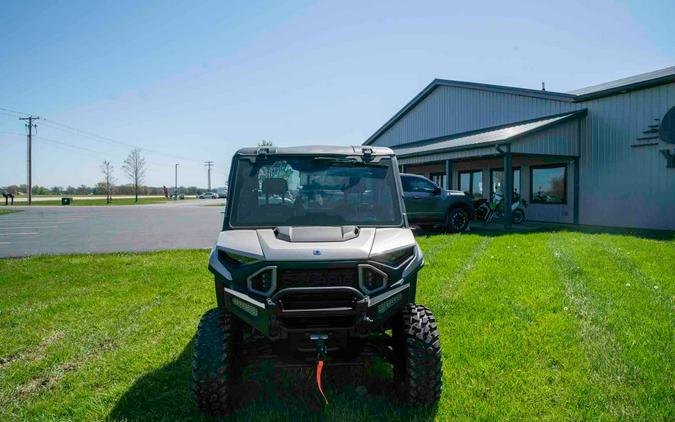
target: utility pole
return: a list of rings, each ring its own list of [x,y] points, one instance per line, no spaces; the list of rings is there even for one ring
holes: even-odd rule
[[[178,178],[177,173],[179,164],[177,162],[175,165],[175,200],[178,200]]]
[[[208,191],[211,192],[211,170],[214,164],[214,162],[212,161],[207,161],[203,164],[207,167],[208,171]]]
[[[27,121],[26,126],[28,130],[27,139],[27,162],[28,184],[28,204],[32,206],[32,132],[35,127],[35,130],[38,126],[32,122],[35,120],[39,120],[39,117],[30,116],[26,118],[20,118],[18,120]]]

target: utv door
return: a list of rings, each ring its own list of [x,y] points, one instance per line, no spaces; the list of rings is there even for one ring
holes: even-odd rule
[[[411,223],[424,224],[436,223],[444,221],[443,200],[440,188],[424,177],[419,176],[403,175],[402,178],[402,184],[404,192],[404,200],[408,219]]]

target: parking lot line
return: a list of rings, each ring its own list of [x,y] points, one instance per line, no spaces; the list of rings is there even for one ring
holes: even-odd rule
[[[36,235],[39,233],[35,232],[18,232],[16,233],[0,233],[0,236],[21,235]]]
[[[23,230],[34,229],[50,229],[58,227],[56,225],[46,226],[8,226],[4,227],[0,225],[0,229],[19,229]]]
[[[29,224],[49,224],[68,223],[72,223],[80,221],[78,220],[71,220],[65,221],[61,220],[39,221],[32,221],[10,222],[0,221],[0,226],[22,225]]]

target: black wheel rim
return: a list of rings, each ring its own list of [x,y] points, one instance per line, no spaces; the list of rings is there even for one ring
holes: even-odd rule
[[[464,212],[454,212],[451,216],[451,224],[452,228],[458,231],[462,230],[465,226],[467,221],[467,218]]]

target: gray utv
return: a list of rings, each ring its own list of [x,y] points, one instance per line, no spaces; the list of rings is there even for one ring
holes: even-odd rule
[[[435,405],[440,398],[442,381],[440,340],[432,311],[415,303],[417,273],[424,264],[423,255],[408,225],[396,157],[390,148],[309,146],[286,148],[243,148],[234,155],[228,183],[229,192],[222,230],[209,258],[209,270],[214,274],[217,306],[202,317],[197,333],[193,361],[193,386],[197,409],[212,415],[223,415],[231,411],[241,380],[243,368],[258,359],[274,359],[278,366],[317,366],[319,390],[323,363],[329,370],[340,371],[343,366],[362,365],[366,358],[378,355],[392,365],[396,390],[403,403],[416,406]]]

